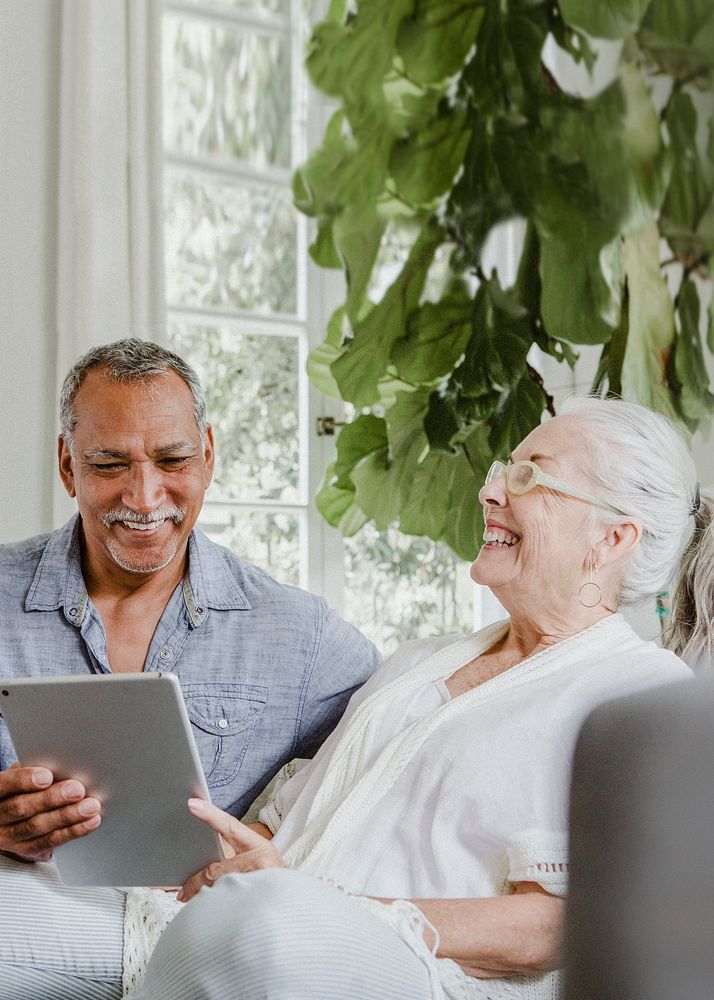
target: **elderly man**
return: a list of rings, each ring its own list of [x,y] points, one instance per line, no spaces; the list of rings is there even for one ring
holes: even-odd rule
[[[62,391],[59,471],[68,494],[77,499],[78,513],[59,531],[0,548],[0,595],[4,626],[0,634],[0,674],[20,676],[171,670],[179,677],[213,801],[239,817],[275,772],[290,758],[312,756],[339,718],[352,691],[370,676],[379,659],[374,646],[314,596],[281,584],[208,539],[195,526],[214,467],[214,443],[199,379],[182,359],[157,344],[131,339],[96,348],[79,360],[66,377]],[[49,769],[18,766],[5,725],[0,718],[0,999],[121,996],[123,894],[114,890],[75,891],[61,886],[49,861],[54,847],[92,832],[101,822],[101,806],[77,780],[55,781]]]

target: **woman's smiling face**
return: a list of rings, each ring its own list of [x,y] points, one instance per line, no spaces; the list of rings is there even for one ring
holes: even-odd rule
[[[519,496],[507,492],[505,476],[500,476],[480,489],[479,498],[484,508],[484,543],[471,569],[473,580],[489,587],[508,609],[511,599],[519,602],[524,599],[541,604],[547,601],[575,599],[579,588],[583,582],[592,541],[593,507],[588,503],[539,486]],[[585,491],[593,491],[582,469],[587,463],[588,443],[582,432],[582,422],[564,415],[553,419],[533,430],[510,456],[510,461],[533,460],[546,473]]]

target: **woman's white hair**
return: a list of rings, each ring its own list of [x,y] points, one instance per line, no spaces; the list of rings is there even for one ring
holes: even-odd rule
[[[665,417],[640,405],[619,400],[573,395],[559,409],[560,415],[575,418],[582,424],[583,470],[593,484],[596,493],[633,517],[641,527],[641,539],[625,569],[621,587],[620,604],[624,606],[637,604],[656,595],[668,587],[677,574],[684,550],[694,531],[694,510],[697,487],[695,466],[683,437]],[[611,516],[598,510],[597,516],[609,520]],[[613,524],[618,515],[612,515]]]

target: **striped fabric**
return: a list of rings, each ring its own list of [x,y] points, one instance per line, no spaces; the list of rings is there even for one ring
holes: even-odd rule
[[[222,877],[211,889],[206,889],[178,914],[159,941],[142,986],[130,995],[132,1000],[336,1000],[430,1000],[432,993],[426,966],[389,926],[332,885],[301,872],[281,868]]]
[[[53,864],[25,865],[0,855],[0,1000],[117,1000],[121,997],[124,894],[120,890],[100,888],[71,888],[63,885]]]

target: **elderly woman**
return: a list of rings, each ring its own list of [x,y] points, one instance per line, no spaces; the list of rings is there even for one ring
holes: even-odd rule
[[[676,655],[638,637],[618,610],[653,596],[671,581],[692,531],[699,502],[693,465],[681,439],[665,419],[633,404],[573,398],[558,417],[536,428],[515,450],[507,463],[495,462],[479,495],[485,511],[484,542],[470,573],[475,581],[492,589],[510,618],[472,635],[406,643],[353,698],[342,721],[316,757],[284,784],[252,830],[206,803],[191,799],[192,812],[222,833],[234,856],[191,877],[181,892],[184,899],[196,897],[178,916],[159,942],[136,1000],[291,998],[295,1000],[550,998],[558,996],[559,943],[567,875],[567,813],[571,755],[580,725],[591,709],[607,699],[689,677],[691,672]]]

